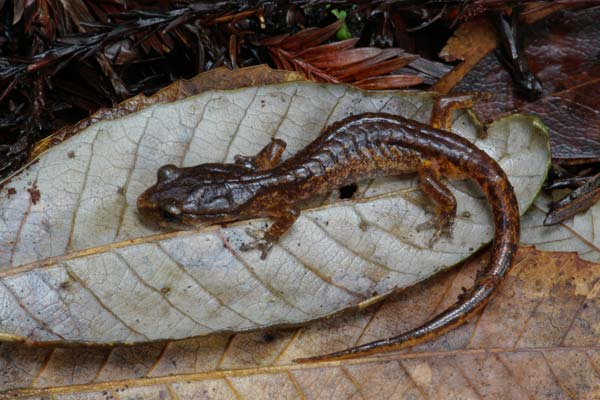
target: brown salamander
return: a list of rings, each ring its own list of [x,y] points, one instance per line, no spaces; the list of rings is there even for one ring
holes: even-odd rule
[[[292,225],[299,215],[298,202],[374,175],[418,174],[421,189],[435,203],[435,216],[417,229],[435,227],[433,242],[442,234],[450,234],[456,211],[456,200],[441,177],[457,179],[471,178],[480,186],[490,205],[495,226],[495,236],[489,263],[479,275],[473,287],[459,298],[455,304],[423,325],[400,335],[334,353],[305,360],[325,360],[343,358],[409,346],[433,337],[462,323],[486,304],[511,266],[519,239],[519,209],[513,189],[501,167],[489,156],[466,139],[440,128],[449,128],[451,118],[437,102],[431,126],[395,115],[375,113],[367,113],[348,117],[327,127],[316,140],[287,160],[280,162],[286,143],[276,138],[254,157],[237,156],[234,163],[213,163],[184,168],[168,165],[158,169],[158,182],[138,197],[137,206],[142,216],[165,224],[173,222],[187,224],[219,223],[257,217],[270,217],[275,221],[266,232],[251,234],[256,240],[243,246],[242,250],[259,249],[264,259],[270,248]]]

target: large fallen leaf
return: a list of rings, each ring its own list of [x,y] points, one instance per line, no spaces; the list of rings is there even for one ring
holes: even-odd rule
[[[364,183],[358,191],[369,198],[307,210],[263,262],[256,252],[239,252],[239,246],[248,241],[246,226],[264,226],[265,221],[242,222],[228,227],[158,234],[141,224],[134,205],[138,194],[155,181],[155,171],[163,164],[193,165],[203,162],[231,161],[235,153],[256,154],[274,135],[288,141],[287,155],[305,147],[325,126],[348,115],[366,111],[383,111],[427,122],[434,95],[430,93],[364,92],[348,87],[300,82],[227,91],[212,91],[174,103],[156,105],[120,119],[96,123],[59,146],[50,149],[4,186],[5,199],[0,206],[2,214],[0,253],[0,329],[7,340],[49,342],[133,343],[165,339],[178,339],[220,332],[249,330],[277,325],[299,324],[353,307],[362,307],[397,288],[406,288],[464,259],[491,239],[493,232],[485,201],[465,183],[458,183],[454,191],[459,205],[453,240],[439,242],[431,249],[427,245],[431,232],[417,232],[414,227],[428,219],[415,194],[414,181],[388,178]],[[455,129],[501,162],[515,188],[521,210],[526,209],[541,186],[550,159],[545,129],[533,118],[517,115],[498,121],[489,127],[487,139],[475,140],[475,128],[465,112],[455,120]],[[397,194],[381,194],[402,189]]]
[[[600,336],[600,304],[598,300],[600,265],[582,261],[573,254],[543,253],[530,248],[523,248],[518,251],[515,267],[481,316],[430,343],[411,349],[356,360],[298,365],[289,362],[294,358],[334,350],[388,336],[425,320],[454,301],[464,285],[469,285],[486,257],[471,260],[463,268],[451,271],[389,298],[380,306],[355,314],[315,323],[305,328],[238,335],[234,338],[219,336],[175,342],[165,345],[87,349],[85,353],[75,349],[23,349],[19,344],[5,344],[0,349],[0,377],[4,388],[27,387],[5,392],[6,398],[55,399],[222,399],[286,398],[479,399],[594,399],[600,397],[600,381],[598,340]]]

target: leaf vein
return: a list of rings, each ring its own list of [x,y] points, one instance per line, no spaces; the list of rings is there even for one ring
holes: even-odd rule
[[[284,303],[290,307],[310,316],[311,313],[303,310],[298,306],[294,304],[287,299],[270,284],[263,279],[261,279],[251,266],[229,245],[224,237],[222,237],[223,241],[226,245],[232,255],[252,277],[259,283],[269,292],[276,298],[280,299]]]
[[[342,373],[354,387],[359,396],[363,399],[367,399],[366,398],[363,393],[360,385],[354,378],[350,373],[345,366],[341,365],[340,369]]]
[[[572,318],[564,334],[559,342],[559,346],[563,346],[566,339],[579,315],[581,312],[588,299],[587,295],[581,302],[581,303],[576,311],[572,314]],[[588,296],[590,293],[594,293],[594,290],[596,287],[600,282],[600,278],[598,278],[591,287],[591,289],[588,293]]]
[[[136,278],[143,286],[154,292],[158,294],[163,301],[182,315],[193,322],[197,325],[210,331],[215,330],[198,321],[175,304],[157,288],[148,283],[130,264],[124,256],[114,250],[113,252],[110,252],[117,257],[120,261]]]
[[[166,255],[174,264],[178,268],[187,276],[194,281],[195,284],[206,293],[216,300],[219,304],[221,306],[227,309],[241,318],[250,322],[257,326],[261,325],[257,321],[253,320],[237,311],[227,304],[222,301],[218,296],[208,289],[194,276],[179,262],[159,243],[156,244],[158,249]]]
[[[63,340],[66,339],[61,335],[56,332],[44,321],[35,316],[33,312],[32,312],[22,303],[20,298],[15,294],[5,282],[0,281],[0,283],[15,300],[17,304],[31,319],[37,323],[39,327]]]
[[[294,386],[297,393],[300,399],[305,400],[306,398],[304,393],[299,383],[292,373],[288,370],[289,371],[286,371],[288,377]]]
[[[479,391],[475,384],[470,380],[468,376],[457,363],[456,359],[453,359],[448,361],[458,372],[462,377],[466,383],[479,398],[480,399],[484,399],[484,397]]]
[[[529,392],[528,388],[524,386],[513,372],[509,367],[502,359],[502,358],[497,355],[499,354],[495,354],[494,356],[496,360],[500,363],[507,372],[511,378],[521,389],[526,395],[529,399],[534,399],[534,396]]]
[[[183,167],[185,160],[190,149],[193,141],[195,137],[195,133],[198,127],[203,120],[207,108],[209,103],[213,100],[213,93],[210,93],[210,96],[204,104],[201,114],[197,122],[194,127],[189,139],[184,145],[184,146],[180,161],[179,166]]]
[[[39,370],[36,374],[34,378],[32,380],[29,386],[31,387],[35,387],[36,386],[38,381],[43,374],[47,369],[54,354],[56,350],[56,348],[52,348],[48,353],[44,359],[42,364]]]
[[[306,263],[302,261],[302,259],[281,243],[278,243],[278,247],[287,254],[299,263],[302,268],[315,275],[319,278],[325,283],[329,285],[333,286],[343,291],[352,296],[360,299],[365,297],[360,293],[352,290],[334,282],[331,278],[325,275],[320,271],[310,266]]]
[[[410,373],[404,364],[401,360],[397,360],[397,364],[399,367],[407,377],[409,381],[410,381],[415,388],[425,400],[429,400],[428,396],[425,392]]]
[[[75,272],[67,263],[64,266],[68,276],[75,281],[79,283],[81,287],[88,291],[100,306],[102,308],[112,316],[130,331],[142,337],[146,340],[151,340],[146,335],[137,330],[130,326],[103,302],[100,298]]]
[[[22,217],[21,222],[15,236],[15,238],[11,248],[11,253],[9,263],[13,267],[14,258],[19,242],[20,242],[23,229],[30,215],[33,204],[33,194],[30,193],[28,205],[27,209]],[[38,170],[35,178],[33,181],[32,188],[35,188],[39,174],[39,170]]]
[[[418,276],[417,274],[393,269],[383,264],[376,261],[372,260],[369,256],[361,254],[354,250],[350,247],[339,240],[329,232],[320,224],[316,220],[312,218],[307,216],[307,219],[313,222],[325,235],[327,237],[334,241],[338,245],[343,248],[347,250],[356,257],[365,261],[371,264],[380,269],[390,272],[404,274],[402,275]],[[361,215],[358,216],[362,219]]]
[[[118,238],[122,227],[125,216],[126,211],[129,207],[127,199],[127,194],[132,177],[138,160],[140,147],[143,140],[146,134],[147,128],[150,120],[153,116],[153,112],[146,120],[142,133],[142,134],[135,145],[134,155],[133,156],[132,165],[128,172],[125,182],[121,190],[122,194],[121,196],[123,203],[119,214],[119,218],[115,232],[114,241]]]
[[[94,156],[94,149],[100,130],[101,129],[97,129],[91,142],[91,146],[90,153],[83,176],[83,180],[82,185],[77,197],[74,208],[69,231],[69,234],[65,250],[67,252],[71,250],[72,242],[76,224],[77,217],[81,204],[81,200],[83,195],[86,190],[89,175],[91,168],[92,160]]]
[[[544,352],[539,352],[541,355],[550,373],[554,379],[557,384],[569,398],[575,400],[576,396],[569,390],[563,384],[555,373],[553,369]]]
[[[223,158],[221,162],[225,163],[229,155],[229,153],[234,142],[237,137],[242,125],[242,124],[248,113],[248,111],[256,100],[258,91],[257,88],[254,92],[253,96],[247,107],[245,107],[242,117],[238,123],[235,131],[230,138],[226,147]]]
[[[294,93],[290,96],[290,100],[287,105],[286,109],[282,115],[279,121],[275,126],[271,133],[271,137],[274,138],[281,127],[283,123],[286,119],[288,115],[291,108],[292,103],[297,94],[298,90],[298,86],[297,84],[294,88]]]

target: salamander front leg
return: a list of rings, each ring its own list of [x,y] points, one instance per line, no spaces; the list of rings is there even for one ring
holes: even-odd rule
[[[438,167],[434,164],[431,166],[424,167],[419,174],[419,178],[420,188],[435,205],[434,210],[435,215],[428,221],[416,227],[417,231],[421,231],[425,229],[434,228],[435,231],[429,242],[430,248],[443,234],[450,238],[452,235],[452,228],[456,214],[456,210],[457,206],[455,197],[442,180],[442,177]]]
[[[235,163],[243,166],[249,169],[262,171],[271,169],[279,164],[282,155],[286,147],[286,142],[281,139],[272,139],[272,141],[263,148],[259,153],[254,156],[248,156],[236,155],[234,158]]]
[[[256,249],[261,250],[261,259],[265,260],[268,253],[273,246],[285,232],[287,232],[297,219],[301,212],[295,206],[287,205],[276,209],[267,210],[266,214],[275,220],[268,230],[264,231],[251,229],[247,229],[245,232],[255,240],[245,244],[240,247],[240,250],[245,251]]]

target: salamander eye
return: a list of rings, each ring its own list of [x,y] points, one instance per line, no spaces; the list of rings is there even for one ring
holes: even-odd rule
[[[171,203],[169,204],[165,204],[161,206],[161,209],[163,213],[163,217],[167,219],[174,219],[178,217],[182,214],[182,211],[180,207],[175,204]]]
[[[176,166],[172,164],[168,164],[163,166],[158,169],[157,174],[157,178],[159,183],[161,182],[170,181],[177,178],[180,174],[179,170]]]

